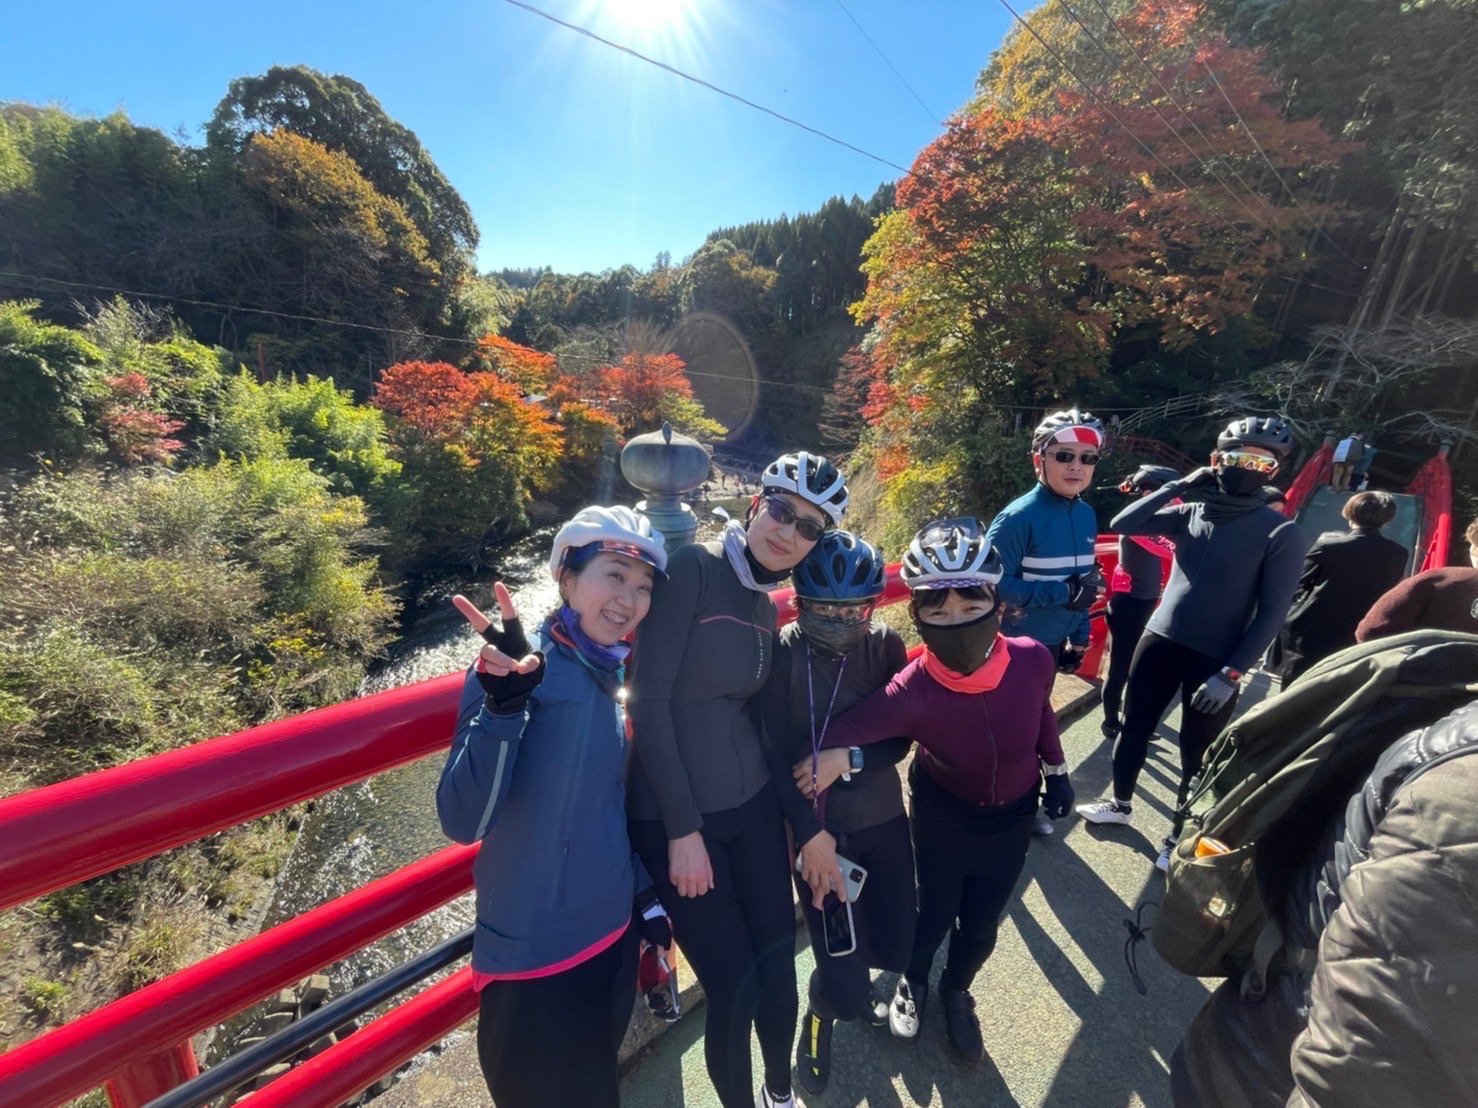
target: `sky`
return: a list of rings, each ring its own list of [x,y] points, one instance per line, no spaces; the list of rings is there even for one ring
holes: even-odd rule
[[[662,251],[681,262],[716,228],[813,210],[832,195],[867,197],[899,171],[613,49],[503,0],[445,0],[423,6],[377,0],[258,0],[250,5],[78,0],[30,6],[0,34],[0,99],[55,105],[89,116],[123,109],[135,123],[203,142],[203,126],[233,77],[260,74],[273,64],[301,64],[358,80],[417,137],[470,207],[482,235],[476,258],[482,270],[549,266],[559,272],[595,272],[629,263],[646,270]],[[905,168],[973,92],[975,78],[1013,21],[1001,2],[968,0],[528,0],[529,4]]]

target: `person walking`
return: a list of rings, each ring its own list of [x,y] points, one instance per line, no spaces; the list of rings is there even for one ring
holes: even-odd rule
[[[1207,746],[1232,717],[1242,677],[1277,635],[1297,583],[1307,544],[1297,524],[1268,505],[1262,492],[1292,448],[1293,438],[1286,424],[1275,418],[1244,417],[1232,421],[1219,436],[1208,466],[1164,485],[1120,512],[1108,526],[1118,534],[1163,536],[1175,543],[1172,571],[1162,601],[1151,616],[1135,650],[1126,684],[1126,717],[1114,747],[1112,795],[1076,808],[1083,819],[1096,824],[1129,824],[1136,782],[1146,759],[1151,736],[1177,693],[1182,705],[1179,737],[1181,772],[1176,814],[1155,863],[1163,871],[1183,820],[1182,808]],[[1199,501],[1172,505],[1170,500],[1199,489]]]
[[[887,1025],[887,1002],[872,996],[871,969],[903,973],[913,947],[915,882],[912,847],[896,765],[912,746],[906,738],[848,750],[846,773],[827,790],[824,804],[807,796],[792,782],[792,764],[821,759],[821,745],[834,718],[885,684],[908,663],[906,647],[898,632],[869,618],[885,586],[884,559],[871,544],[845,531],[828,531],[793,572],[796,620],[781,630],[774,663],[763,696],[767,736],[772,753],[772,773],[799,858],[795,880],[815,959],[796,1049],[796,1065],[802,1090],[817,1096],[829,1083],[833,1026],[837,1020]],[[850,906],[856,950],[839,956],[827,951],[823,905],[840,910],[838,900],[848,899],[838,857],[867,871],[863,893]]]
[[[627,788],[630,837],[653,880],[706,997],[705,1061],[723,1108],[791,1106],[791,1047],[795,1037],[797,996],[794,968],[795,914],[783,820],[763,749],[755,699],[765,686],[773,664],[777,613],[767,590],[785,579],[828,529],[839,526],[849,498],[844,478],[824,457],[803,453],[782,455],[765,470],[744,524],[731,520],[718,542],[687,545],[674,552],[636,639],[631,703],[637,756],[631,762]],[[751,1083],[750,1026],[759,1039],[765,1075],[757,1093]]]
[[[1369,472],[1378,451],[1374,443],[1372,434],[1366,433],[1363,437],[1361,455],[1352,465],[1350,479],[1350,487],[1363,492],[1368,484]]]
[[[1402,578],[1411,555],[1405,547],[1381,534],[1381,528],[1396,516],[1396,501],[1388,492],[1357,492],[1347,500],[1340,511],[1350,528],[1347,532],[1328,532],[1320,535],[1309,548],[1295,594],[1278,639],[1279,671],[1285,688],[1318,662],[1355,642],[1356,627],[1375,602]]]
[[[672,944],[663,919],[633,920],[633,897],[641,883],[628,840],[622,792],[626,738],[616,695],[623,682],[628,635],[650,610],[653,582],[668,564],[663,544],[646,519],[627,507],[589,507],[577,513],[556,535],[548,565],[562,603],[528,639],[506,587],[494,585],[502,626],[499,630],[464,596],[453,597],[456,607],[485,641],[464,682],[455,734],[436,788],[437,810],[444,833],[457,842],[482,844],[473,866],[477,914],[472,957],[473,986],[479,993],[478,1057],[485,1080],[497,1108],[537,1108],[557,1104],[615,1108],[619,1103],[617,1053],[634,1006],[637,932],[662,949]]]
[[[1110,640],[1109,664],[1101,696],[1104,717],[1100,729],[1106,738],[1115,739],[1122,728],[1120,712],[1123,691],[1132,657],[1144,628],[1160,597],[1166,570],[1173,557],[1174,544],[1165,537],[1120,535],[1118,550],[1118,562],[1110,581],[1106,618]],[[1121,492],[1140,497],[1181,476],[1174,468],[1147,464],[1125,477],[1118,487]]]
[[[910,612],[925,649],[885,686],[830,723],[819,759],[805,758],[792,769],[797,784],[811,796],[827,788],[850,764],[849,750],[905,735],[919,746],[910,768],[911,820],[918,888],[916,924],[910,958],[889,1010],[890,1031],[903,1041],[916,1041],[926,1008],[932,963],[947,934],[950,942],[939,986],[949,1042],[967,1063],[981,1063],[986,1051],[970,987],[994,949],[1000,921],[1026,860],[1033,817],[1045,782],[1047,816],[1056,820],[1071,812],[1073,795],[1050,697],[1055,671],[1051,651],[1034,639],[1001,634],[1003,564],[975,518],[961,517],[930,522],[914,537],[902,562],[902,578],[911,589]]]
[[[1081,495],[1090,487],[1103,443],[1102,425],[1091,415],[1075,408],[1049,414],[1033,431],[1031,450],[1037,485],[1002,509],[991,522],[985,541],[999,552],[1003,572],[998,591],[1006,606],[1002,629],[1006,635],[1030,637],[1048,648],[1059,672],[1077,672],[1089,642],[1089,611],[1106,582],[1095,564],[1096,515]],[[1052,822],[1039,812],[1034,818],[1033,831],[1039,835],[1052,835]]]
[[[1469,567],[1450,566],[1425,571],[1400,582],[1376,601],[1356,628],[1355,640],[1361,642],[1423,628],[1478,633],[1478,518],[1466,528],[1465,538],[1469,546]]]

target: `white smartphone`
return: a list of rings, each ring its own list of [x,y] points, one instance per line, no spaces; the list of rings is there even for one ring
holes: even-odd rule
[[[867,870],[859,864],[838,854],[836,860],[845,884],[848,902],[854,900],[859,896],[867,876]],[[795,868],[798,873],[802,871],[802,861],[798,855]]]

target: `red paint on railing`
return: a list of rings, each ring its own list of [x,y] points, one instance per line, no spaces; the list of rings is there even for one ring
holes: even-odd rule
[[[418,918],[472,888],[471,868],[476,846],[451,846],[231,947],[0,1055],[0,1105],[49,1108],[92,1089],[114,1074],[181,1041]],[[151,1098],[168,1090],[174,1083],[152,1089]]]
[[[200,1073],[191,1042],[187,1039],[168,1049],[136,1059],[123,1071],[107,1081],[105,1087],[113,1108],[141,1108],[160,1095],[194,1077]]]
[[[454,673],[266,724],[9,797],[0,802],[0,910],[386,770],[449,746],[463,674]]]
[[[471,986],[471,968],[466,966],[252,1094],[235,1103],[243,1108],[332,1108],[350,1098],[382,1076],[436,1042],[477,1013],[478,999]]]

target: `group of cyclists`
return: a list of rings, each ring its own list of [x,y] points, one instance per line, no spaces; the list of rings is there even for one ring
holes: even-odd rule
[[[1036,485],[986,524],[969,516],[928,521],[901,558],[909,614],[923,651],[911,662],[899,633],[870,619],[884,588],[884,559],[875,546],[842,528],[849,497],[846,478],[821,455],[788,453],[766,468],[743,521],[730,520],[717,540],[668,551],[645,517],[626,508],[586,507],[558,531],[548,564],[561,604],[527,634],[505,587],[497,585],[498,624],[460,596],[455,603],[485,641],[469,671],[436,803],[448,836],[478,843],[473,981],[480,994],[479,1057],[496,1105],[618,1105],[617,1051],[630,1015],[640,940],[663,950],[676,939],[706,993],[706,1070],[725,1108],[795,1105],[791,1069],[807,1094],[827,1088],[835,1022],[866,1022],[912,1042],[928,1019],[932,964],[947,935],[950,943],[936,987],[948,1042],[967,1063],[986,1055],[970,986],[989,956],[1032,838],[1075,809],[1050,693],[1057,673],[1077,670],[1088,638],[1088,611],[1107,585],[1094,560],[1096,518],[1084,499],[1105,444],[1099,421],[1075,409],[1053,413],[1032,434]],[[1123,538],[1104,731],[1115,740],[1113,795],[1075,808],[1095,824],[1127,823],[1150,735],[1174,695],[1182,697],[1182,795],[1209,742],[1233,711],[1238,683],[1282,625],[1305,552],[1299,529],[1269,506],[1264,490],[1293,445],[1281,421],[1248,417],[1224,429],[1206,467],[1186,476],[1145,466],[1122,485],[1137,498],[1109,523]],[[792,955],[798,894],[817,962],[801,1010]],[[790,579],[796,619],[780,631],[771,590]],[[874,994],[873,970],[900,974],[892,997]],[[756,1090],[749,1049],[753,1029],[764,1069]],[[912,749],[906,808],[897,766]],[[1173,562],[1163,602],[1155,606],[1165,558]]]

